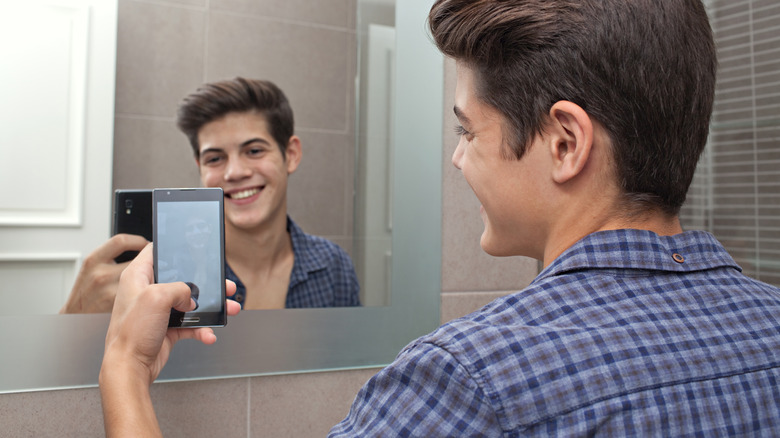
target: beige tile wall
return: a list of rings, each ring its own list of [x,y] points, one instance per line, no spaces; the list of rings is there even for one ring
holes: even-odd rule
[[[320,437],[345,416],[358,389],[377,369],[154,384],[152,396],[164,435],[170,437],[186,436],[253,437]],[[491,300],[527,285],[537,273],[537,261],[520,258],[496,259],[484,254],[478,246],[482,227],[478,211],[479,204],[449,159],[456,143],[453,128],[456,120],[450,115],[453,104],[454,66],[448,62],[445,77],[445,145],[443,149],[444,170],[441,322],[447,321],[477,309]],[[149,56],[148,65],[135,71],[162,70],[181,74],[181,83],[136,79],[132,87],[117,92],[117,154],[127,166],[153,157],[174,166],[180,160],[189,159],[186,144],[177,136],[170,113],[175,108],[167,103],[197,85],[203,77],[189,77],[187,56],[176,54],[179,49],[169,48],[170,59]],[[7,436],[64,436],[97,437],[103,435],[99,391],[95,388],[1,395],[0,400],[0,425]],[[128,26],[147,26],[143,33],[154,32],[144,8],[158,8],[178,23],[188,23],[197,29],[206,20],[201,1],[145,2],[120,1],[120,37]],[[350,159],[338,153],[339,143],[349,136],[350,118],[331,114],[318,115],[312,104],[310,114],[300,116],[313,126],[303,133],[322,148],[310,153],[310,164],[336,153],[345,163]],[[210,0],[212,16],[219,7],[234,7],[240,22],[252,21],[244,16],[264,10],[250,1]],[[263,3],[288,6],[273,8],[282,20],[300,19],[288,8],[296,5],[309,7],[319,2],[271,0]],[[339,25],[341,15],[327,11],[308,13],[327,22],[321,26],[329,32]],[[160,166],[184,181],[190,176],[197,183],[197,175],[184,167],[179,170]],[[151,36],[137,43],[168,46],[165,37]],[[310,166],[304,170],[325,179],[324,167]],[[331,207],[319,200],[309,200],[311,209],[327,209]],[[302,177],[296,184],[305,191],[316,186]],[[136,114],[143,100],[149,101],[149,115]],[[171,32],[169,38],[198,39],[195,30],[191,36]],[[153,169],[137,177],[157,183]],[[166,147],[172,142],[180,142],[181,157]],[[120,50],[131,50],[129,42],[120,38]],[[124,145],[140,150],[139,154],[125,153]],[[129,175],[115,170],[119,184]],[[173,7],[185,3],[194,4],[193,8]],[[322,127],[331,123],[340,127],[330,130]],[[227,13],[218,20],[229,20]],[[146,87],[158,87],[153,93]],[[125,13],[135,18],[124,19]]]

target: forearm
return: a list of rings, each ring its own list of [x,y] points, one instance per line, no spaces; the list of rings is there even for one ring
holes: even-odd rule
[[[132,369],[120,360],[113,360],[108,355],[104,360],[99,379],[106,437],[132,437],[130,436],[158,437],[162,436],[152,404],[149,388],[149,377],[136,369]]]

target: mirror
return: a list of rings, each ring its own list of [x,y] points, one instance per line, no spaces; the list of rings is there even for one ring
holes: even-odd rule
[[[374,30],[378,25],[392,32],[395,17],[393,0],[333,0],[324,2],[294,2],[286,8],[270,6],[261,1],[210,2],[205,12],[135,1],[119,2],[115,133],[113,177],[113,189],[132,189],[162,187],[194,187],[202,185],[189,143],[175,125],[175,113],[180,100],[206,82],[237,77],[268,79],[280,87],[289,99],[295,116],[295,134],[302,139],[303,158],[298,169],[290,176],[287,199],[289,217],[307,233],[321,236],[343,247],[352,257],[361,286],[360,301],[362,305],[386,305],[390,300],[387,287],[390,263],[372,263],[367,270],[365,259],[376,259],[374,223],[380,218],[387,224],[388,160],[365,173],[365,160],[382,152],[387,157],[388,126],[391,101],[387,95],[394,37],[378,40]],[[367,84],[381,84],[385,93],[367,93]],[[377,63],[374,49],[367,47],[385,41]],[[192,22],[192,26],[165,27],[186,20]],[[359,199],[380,200],[376,205],[355,201]],[[388,246],[381,256],[390,258]],[[365,135],[367,126],[373,133]]]
[[[406,343],[438,326],[441,252],[441,224],[442,60],[425,33],[425,18],[431,3],[417,0],[397,0],[395,8],[395,64],[391,74],[393,111],[385,116],[392,118],[393,172],[389,175],[392,211],[387,215],[392,228],[392,257],[389,282],[392,299],[388,305],[356,308],[280,310],[246,312],[231,320],[227,328],[218,330],[220,342],[207,348],[187,341],[178,346],[160,380],[194,379],[379,366],[390,362]],[[5,340],[0,365],[0,393],[96,385],[108,315],[95,315],[37,315],[0,317],[0,328],[16,335]],[[221,2],[213,0],[210,7],[217,8]],[[305,66],[306,60],[290,58]],[[290,2],[305,7],[308,2]],[[320,109],[308,108],[311,113]]]
[[[28,306],[10,296],[0,296],[0,314],[56,314],[66,299],[82,259],[108,238],[113,189],[149,189],[157,187],[198,187],[201,183],[189,144],[175,126],[175,112],[181,99],[205,82],[241,76],[271,79],[286,92],[295,113],[297,135],[302,138],[304,155],[299,169],[289,178],[288,214],[305,232],[323,237],[341,246],[352,256],[361,286],[360,301],[362,305],[386,305],[390,300],[389,284],[391,216],[390,164],[392,68],[394,43],[394,5],[392,0],[332,0],[311,5],[301,2],[290,10],[260,8],[262,2],[214,2],[202,9],[127,0],[116,4],[116,98],[105,88],[103,94],[115,108],[113,119],[76,123],[47,131],[45,156],[53,158],[42,164],[31,146],[24,161],[37,161],[41,177],[31,189],[9,189],[27,172],[7,160],[5,210],[0,206],[0,221],[9,216],[9,210],[27,210],[29,214],[4,231],[23,238],[9,239],[6,251],[59,254],[47,262],[12,260],[0,268],[0,279],[20,286],[34,280],[30,287],[42,291],[36,306]],[[53,12],[44,0],[35,0],[26,8],[35,19],[48,18],[52,28],[35,47],[42,62],[87,44],[94,31],[99,19],[89,20],[80,0],[70,0],[70,13]],[[51,113],[48,126],[58,127],[58,114],[79,114],[85,111],[68,104],[67,94],[80,94],[76,86],[50,87],[27,72],[47,71],[43,66],[22,63],[30,56],[20,55],[18,75],[6,84],[29,84],[24,87],[7,85],[9,94],[20,88],[18,102],[60,100],[63,104],[45,106]],[[84,129],[90,137],[93,127],[113,122],[114,132],[82,150],[78,138],[63,148],[56,139],[66,137],[68,132]],[[67,228],[55,217],[49,225],[27,226],[46,210],[56,211],[62,204],[72,209]],[[6,41],[15,41],[14,32],[33,42],[35,26],[14,25],[9,14]],[[46,51],[53,41],[67,41],[68,30],[55,30],[63,21],[78,29],[88,28],[77,40]],[[36,126],[24,126],[6,144],[17,144]],[[102,172],[109,180],[93,175],[112,160],[114,165]],[[41,108],[31,109],[25,119],[34,121]],[[32,246],[28,243],[45,233],[48,237]],[[106,151],[102,142],[113,141],[114,149]],[[72,78],[86,77],[83,72],[72,72]],[[301,22],[286,22],[293,16]],[[75,58],[75,66],[86,62]]]

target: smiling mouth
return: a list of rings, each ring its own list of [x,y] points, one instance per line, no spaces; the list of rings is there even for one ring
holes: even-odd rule
[[[227,197],[234,200],[239,200],[243,199],[248,198],[260,192],[262,188],[253,188],[229,194],[226,194]]]

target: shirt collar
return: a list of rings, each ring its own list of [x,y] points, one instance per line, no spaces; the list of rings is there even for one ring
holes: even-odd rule
[[[704,231],[690,231],[670,236],[660,236],[652,231],[632,229],[598,231],[585,237],[566,250],[538,275],[534,283],[548,277],[583,269],[632,269],[674,272],[690,272],[725,267],[730,267],[741,271],[741,269],[714,236]]]
[[[323,269],[327,267],[327,259],[319,256],[316,248],[314,247],[312,239],[304,233],[300,227],[288,216],[287,219],[287,229],[290,234],[295,258],[292,272],[290,278],[290,287],[298,283],[307,279],[309,273]]]

